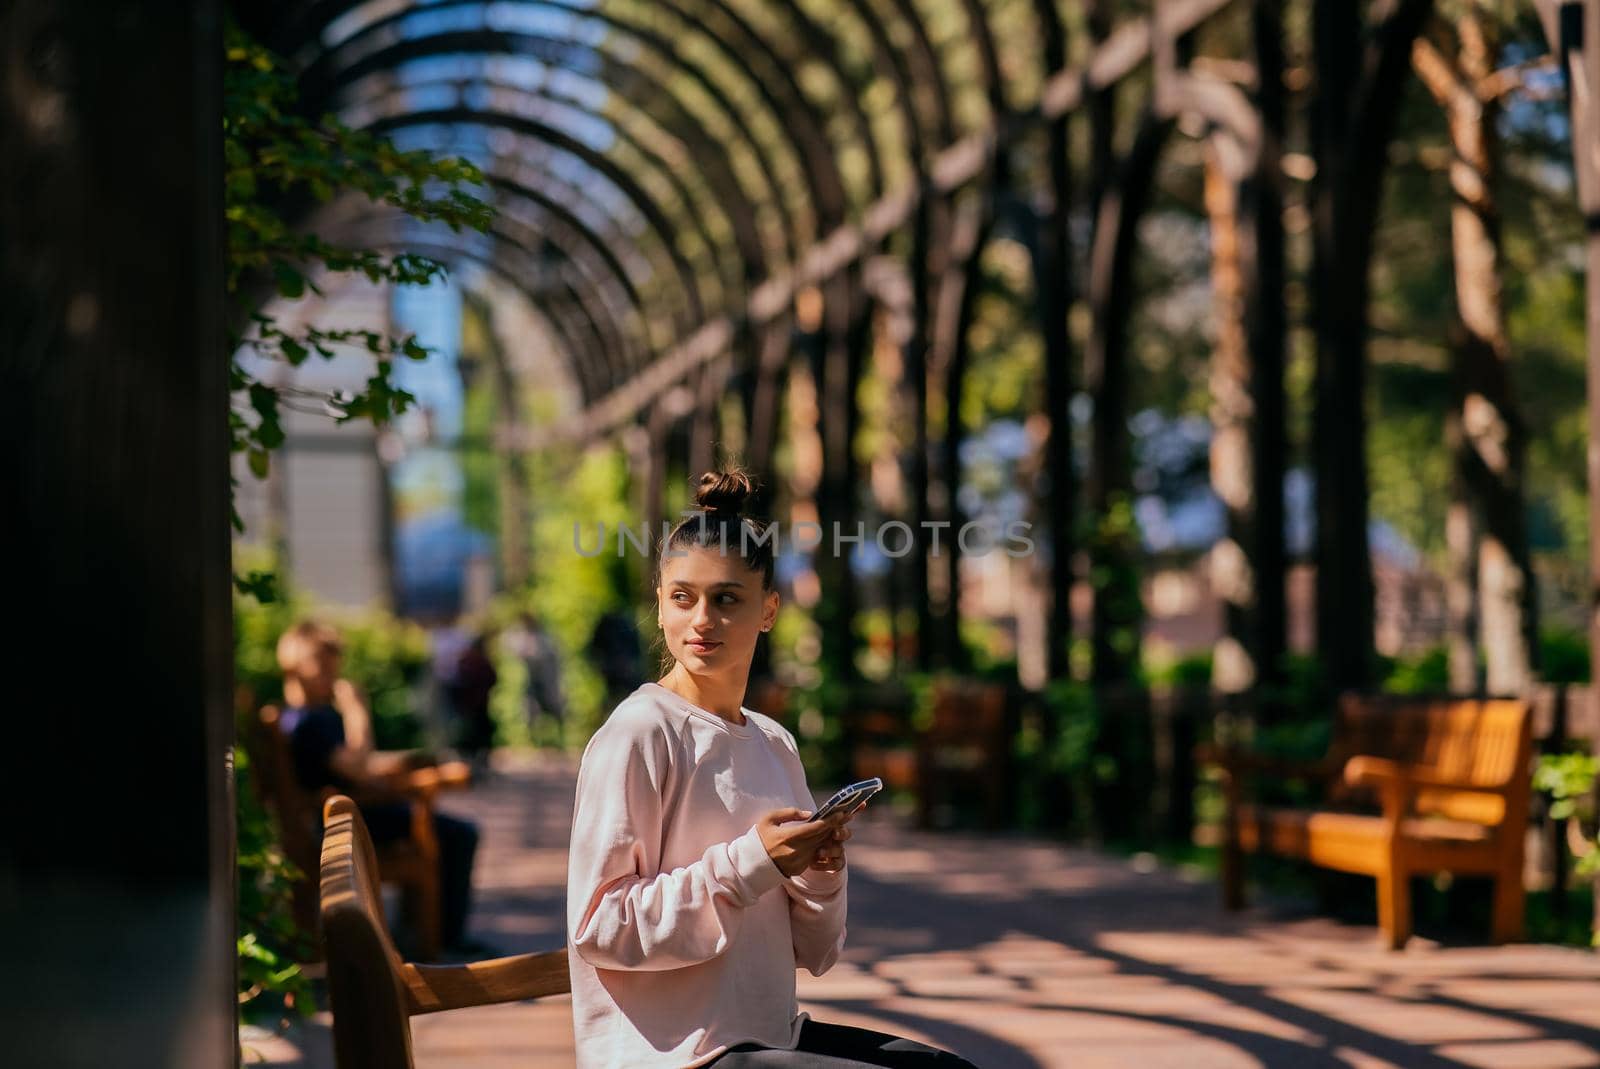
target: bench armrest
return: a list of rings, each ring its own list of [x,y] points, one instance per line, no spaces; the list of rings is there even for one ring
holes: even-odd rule
[[[493,959],[462,965],[430,965],[404,964],[402,974],[410,1014],[417,1015],[462,1008],[532,999],[570,992],[568,950],[564,949]]]
[[[471,784],[471,769],[465,762],[453,761],[442,764],[394,771],[383,776],[381,780],[384,789],[402,797],[430,801],[439,791],[463,788]]]
[[[1442,775],[1434,770],[1423,767],[1404,765],[1391,759],[1361,755],[1350,758],[1346,763],[1343,772],[1344,782],[1351,786],[1374,786],[1382,788],[1390,784],[1400,784],[1408,791],[1423,789],[1459,790],[1476,793],[1507,794],[1510,785],[1489,785],[1473,783],[1457,778]]]

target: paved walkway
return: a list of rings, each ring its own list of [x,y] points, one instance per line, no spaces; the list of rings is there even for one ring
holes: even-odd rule
[[[816,1018],[889,1030],[954,1049],[985,1069],[1122,1066],[1173,1067],[1552,1067],[1600,1066],[1600,955],[1556,947],[1446,948],[1420,940],[1399,955],[1376,949],[1374,930],[1258,908],[1230,918],[1220,912],[1210,883],[1165,869],[1028,839],[903,831],[881,808],[858,819],[851,847],[851,921],[844,959],[822,979],[800,974],[802,1005]],[[572,772],[566,763],[523,760],[451,807],[481,821],[484,831],[475,932],[510,952],[560,944]],[[569,1004],[562,999],[422,1017],[413,1024],[418,1066],[424,1069],[503,1069],[572,1064]],[[271,1064],[329,1066],[325,1015],[293,1039],[247,1042]]]

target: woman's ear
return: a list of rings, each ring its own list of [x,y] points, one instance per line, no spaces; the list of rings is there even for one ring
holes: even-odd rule
[[[768,593],[765,599],[763,618],[761,628],[762,632],[770,632],[775,624],[775,619],[779,606],[780,600],[778,592],[775,590]]]

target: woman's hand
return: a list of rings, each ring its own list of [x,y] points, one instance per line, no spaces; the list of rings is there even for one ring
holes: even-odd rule
[[[853,810],[844,816],[840,826],[835,829],[831,838],[827,840],[818,849],[809,868],[816,871],[836,873],[842,870],[845,865],[843,843],[852,837],[852,832],[843,825],[848,823],[866,807],[866,802],[862,802]]]
[[[769,856],[784,876],[793,878],[812,866],[819,850],[834,842],[837,833],[844,830],[843,826],[854,814],[837,813],[822,821],[809,821],[810,811],[795,808],[787,808],[768,812],[756,823],[760,837]],[[842,848],[838,852],[842,866]]]

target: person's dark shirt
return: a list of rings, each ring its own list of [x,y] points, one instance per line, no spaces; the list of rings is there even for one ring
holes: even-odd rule
[[[290,725],[290,751],[296,777],[302,788],[313,791],[331,786],[345,791],[351,786],[331,766],[332,753],[347,743],[343,721],[336,709],[328,704],[303,708],[292,708],[285,711],[284,718]]]

